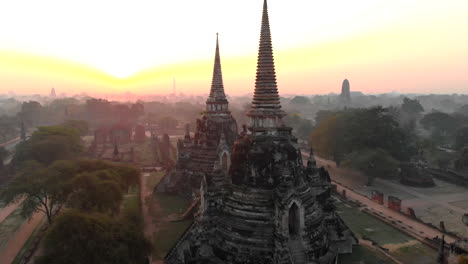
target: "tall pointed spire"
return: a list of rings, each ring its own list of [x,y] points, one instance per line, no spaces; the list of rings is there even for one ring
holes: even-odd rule
[[[217,32],[216,45],[216,49],[212,81],[210,93],[206,103],[207,103],[207,111],[212,112],[227,111],[227,106],[228,102],[225,95],[222,74],[219,47],[218,33]]]
[[[282,116],[283,118],[286,114],[281,108],[280,100],[278,92],[275,68],[269,20],[268,11],[267,0],[264,0],[262,20],[261,31],[258,56],[257,69],[255,88],[251,109],[248,114],[252,120],[252,128],[265,127],[276,127],[280,125]],[[260,121],[265,119],[269,119],[271,120],[266,122]]]

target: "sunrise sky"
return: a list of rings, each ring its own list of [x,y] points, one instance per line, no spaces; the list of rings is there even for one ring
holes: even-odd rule
[[[146,0],[78,0],[17,0],[13,1],[0,1],[0,93],[14,92],[18,94],[42,93],[48,94],[52,86],[60,93],[74,94],[84,92],[91,94],[105,94],[129,91],[136,94],[162,94],[171,92],[174,76],[177,81],[177,91],[189,94],[207,93],[210,87],[216,32],[220,33],[221,58],[226,92],[232,96],[253,92],[261,16],[262,0]],[[368,93],[381,93],[395,91],[403,93],[468,93],[468,0],[326,0],[269,0],[269,11],[280,93],[319,94],[340,91],[342,79],[350,79],[352,90]]]

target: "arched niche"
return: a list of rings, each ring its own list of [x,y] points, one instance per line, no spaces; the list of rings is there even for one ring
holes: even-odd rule
[[[288,229],[289,235],[291,238],[295,238],[299,237],[300,233],[300,210],[297,204],[295,202],[290,206],[288,214]]]
[[[303,233],[304,227],[304,209],[300,201],[292,200],[288,204],[284,212],[283,223],[283,228],[285,235],[288,235],[292,239],[301,239]]]
[[[227,171],[229,170],[230,166],[230,153],[227,151],[222,151],[219,157],[220,160],[219,160],[222,170]]]

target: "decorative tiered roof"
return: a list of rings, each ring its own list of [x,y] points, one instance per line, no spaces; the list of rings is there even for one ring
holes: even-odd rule
[[[278,119],[280,119],[285,116],[285,112],[281,108],[280,100],[278,92],[276,76],[273,53],[269,20],[267,2],[268,1],[264,0],[262,22],[258,58],[256,79],[255,88],[251,109],[247,115],[253,118],[272,117]]]
[[[216,44],[216,49],[214,65],[213,75],[211,88],[209,96],[206,103],[207,105],[207,111],[211,112],[214,111],[227,111],[227,106],[228,102],[225,95],[223,82],[221,66],[219,48],[218,34],[217,33]],[[218,105],[218,107],[215,106]]]

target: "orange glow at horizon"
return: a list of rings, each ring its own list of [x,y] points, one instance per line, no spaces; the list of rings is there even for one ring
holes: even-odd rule
[[[461,0],[438,1],[434,0],[412,2],[405,11],[397,14],[407,1],[396,0],[390,15],[372,27],[369,21],[377,20],[378,14],[372,14],[375,10],[381,11],[391,7],[365,0],[359,3],[354,12],[369,16],[352,22],[352,14],[347,17],[352,25],[348,27],[343,20],[339,25],[328,24],[329,28],[320,28],[321,20],[314,20],[314,24],[303,25],[302,21],[287,12],[295,9],[282,2],[270,0],[270,12],[275,60],[280,94],[322,94],[340,91],[342,79],[348,78],[351,83],[351,90],[369,93],[382,93],[396,91],[403,93],[468,93],[468,37],[467,18],[468,3]],[[154,39],[143,43],[128,50],[118,47],[119,53],[106,53],[106,46],[98,41],[82,45],[83,52],[89,48],[88,58],[82,60],[66,55],[74,53],[66,47],[56,52],[38,52],[34,50],[5,48],[0,43],[0,94],[12,91],[18,94],[48,94],[51,88],[72,95],[84,92],[93,95],[102,95],[129,91],[135,94],[166,94],[172,92],[173,77],[177,80],[177,92],[188,94],[206,94],[209,90],[212,76],[215,39],[215,34],[208,35],[207,30],[213,30],[208,22],[202,22],[199,36],[195,38],[197,30],[193,28],[179,34],[188,34],[191,40],[177,39],[177,35],[169,35],[160,41],[161,46],[152,47]],[[227,32],[220,35],[221,62],[226,93],[230,95],[240,95],[253,92],[255,76],[257,50],[260,27],[260,16],[261,0],[250,8],[246,16],[252,21],[237,25],[218,14],[217,19]],[[237,8],[242,11],[251,2],[241,1],[238,8],[233,4],[216,4],[215,8]],[[154,28],[167,33],[171,27],[182,28],[178,23],[162,29]],[[317,4],[315,8],[322,7],[330,12],[332,6]],[[159,52],[157,56],[148,54],[151,48]],[[104,54],[93,63],[93,54]],[[91,52],[94,43],[99,49]],[[113,29],[116,36],[121,34],[117,29]],[[182,13],[189,17],[190,13],[186,10]],[[141,5],[152,2],[138,1]],[[344,2],[333,0],[334,4]],[[126,6],[120,6],[123,13]],[[290,42],[297,37],[298,42]],[[46,0],[55,4],[60,2]],[[315,9],[312,14],[319,15]],[[347,13],[340,11],[341,16]]]

